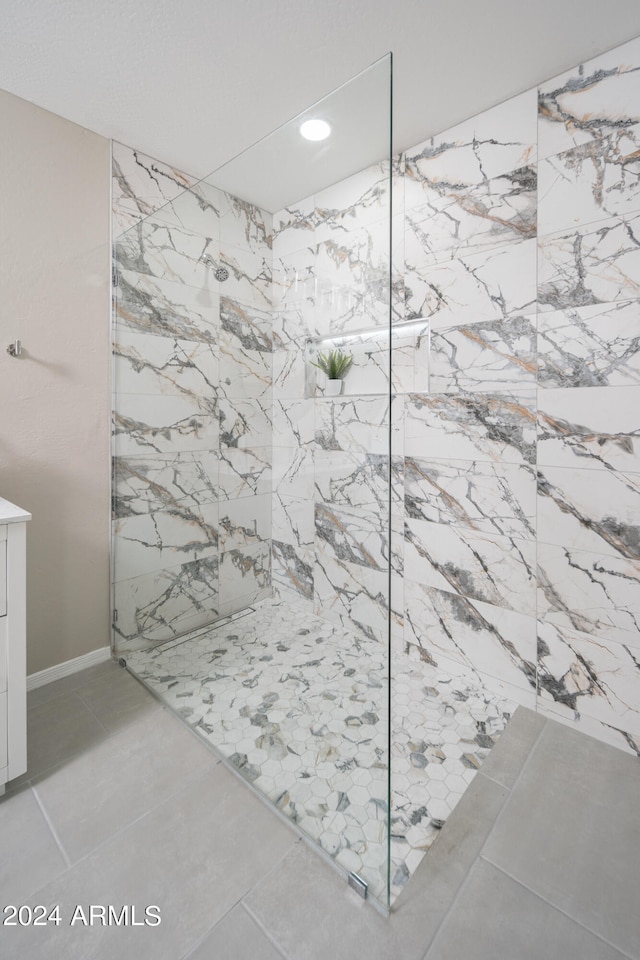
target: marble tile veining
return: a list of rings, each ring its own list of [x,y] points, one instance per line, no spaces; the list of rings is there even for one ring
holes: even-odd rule
[[[591,305],[632,299],[640,297],[640,214],[635,213],[611,218],[542,237],[539,242],[538,297],[541,311],[583,307]]]
[[[267,599],[248,611],[176,641],[128,654],[126,665],[167,702],[202,737],[346,871],[355,871],[365,879],[373,896],[386,901],[388,820],[391,824],[391,900],[401,892],[508,721],[516,704],[486,691],[470,672],[452,674],[396,652],[393,668],[392,715],[392,809],[388,809],[387,650],[379,641],[340,629],[310,614],[304,606]]]
[[[618,303],[594,305],[541,313],[538,318],[538,382],[541,387],[577,388],[582,387],[640,385],[640,303],[636,300]]]
[[[597,143],[618,132],[622,132],[640,120],[640,42],[634,39],[541,84],[539,91],[539,157],[546,157],[585,144]]]

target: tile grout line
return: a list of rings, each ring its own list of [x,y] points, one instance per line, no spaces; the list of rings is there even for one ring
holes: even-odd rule
[[[100,851],[110,843],[127,831],[131,827],[140,822],[167,802],[173,799],[183,790],[187,788],[187,783],[183,780],[179,788],[135,818],[122,826],[115,832],[102,840],[76,860],[70,860],[64,850],[53,825],[45,810],[43,803],[38,796],[33,785],[31,787],[37,800],[44,817],[53,834],[56,841],[62,852],[68,869],[74,869],[85,861],[91,856]],[[189,788],[193,788],[199,781],[205,779],[209,771],[187,782]],[[50,881],[48,881],[34,892],[34,896],[42,889],[47,886]]]
[[[90,705],[84,698],[81,693],[75,691],[82,704],[83,704],[106,734],[106,737],[109,738],[113,737],[118,731],[110,731],[100,719]]]
[[[519,781],[534,751],[538,745],[539,741],[546,726],[546,721],[537,736],[518,775],[510,788],[488,777],[487,778],[507,791],[507,795],[490,828],[483,842],[477,855],[471,863],[463,880],[456,891],[444,914],[434,930],[424,954],[422,960],[428,960],[428,955],[438,934],[443,927],[469,881],[470,876],[476,863],[482,858],[482,853],[489,839],[493,833],[507,806],[513,790]]]
[[[242,907],[261,931],[275,947],[280,955],[286,960],[291,960],[288,956],[266,928],[258,917],[253,912],[246,902],[246,897],[250,895],[257,887],[266,881],[294,850],[298,847],[303,850],[306,845],[305,840],[300,836],[288,851],[283,854],[271,868],[239,901]]]
[[[209,927],[193,946],[189,948],[188,952],[182,955],[180,960],[188,960],[205,942],[211,933],[215,930],[217,926],[225,920],[229,915],[241,902],[241,897],[233,903],[218,919],[211,927]]]
[[[248,905],[244,901],[244,896],[239,902],[240,906],[272,945],[279,955],[284,960],[292,960],[288,954],[286,954],[281,946],[264,926],[257,916],[253,913]]]
[[[39,808],[62,856],[67,868],[72,868],[72,862],[47,812],[43,802],[40,797],[35,786],[32,783],[30,786]]]
[[[547,727],[547,718],[544,718],[544,724],[536,737],[518,774],[510,787],[506,787],[508,794],[502,807],[498,813],[481,847],[478,857],[482,857],[482,853],[497,827],[503,816],[509,801],[513,793],[523,776],[525,771],[529,764],[533,755],[538,748],[541,739]]]
[[[481,853],[478,858],[489,864],[520,887],[557,912],[565,917],[577,926],[589,933],[605,944],[618,952],[629,960],[637,960],[637,958],[632,956],[622,947],[613,943],[601,934],[589,927],[558,905],[548,899],[540,893],[533,889],[524,882],[491,859],[490,857]]]
[[[236,907],[242,906],[250,918],[267,938],[284,960],[288,960],[267,930],[263,927],[262,923],[258,920],[244,903],[244,899],[253,892],[256,887],[269,877],[291,852],[295,845],[302,842],[300,839],[295,841],[292,847],[279,857],[277,860],[263,876],[238,898],[209,929],[205,933],[199,941],[190,949],[188,953],[182,956],[181,960],[188,960],[195,952],[207,939],[210,935],[227,917]]]

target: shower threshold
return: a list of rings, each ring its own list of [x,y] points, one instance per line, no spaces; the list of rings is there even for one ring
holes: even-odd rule
[[[391,816],[389,821],[388,654],[386,644],[310,614],[309,609],[283,600],[268,599],[187,636],[126,655],[127,667],[347,874],[355,873],[367,883],[369,895],[386,905],[387,860],[390,853],[390,902],[395,900],[437,836],[440,828],[466,789],[515,708],[515,704],[485,690],[476,677],[463,673],[452,675],[397,650],[392,659]]]

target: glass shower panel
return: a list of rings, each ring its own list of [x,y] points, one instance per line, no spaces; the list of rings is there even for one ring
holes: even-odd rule
[[[391,581],[401,574],[401,551],[391,552],[391,505],[403,493],[391,473],[391,315],[402,311],[400,285],[391,283],[391,57],[382,60],[278,130],[126,231],[117,241],[114,340],[114,521],[113,554],[114,647],[130,669],[170,704],[235,770],[297,825],[346,875],[356,874],[383,908],[389,903],[389,692]],[[326,120],[332,132],[326,141],[308,141],[300,135],[303,121]],[[342,355],[351,365],[337,384],[324,371]]]

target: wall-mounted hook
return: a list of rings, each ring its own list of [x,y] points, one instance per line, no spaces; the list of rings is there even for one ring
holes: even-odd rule
[[[7,351],[10,356],[16,357],[20,357],[22,353],[22,345],[20,340],[16,340],[7,347]]]

